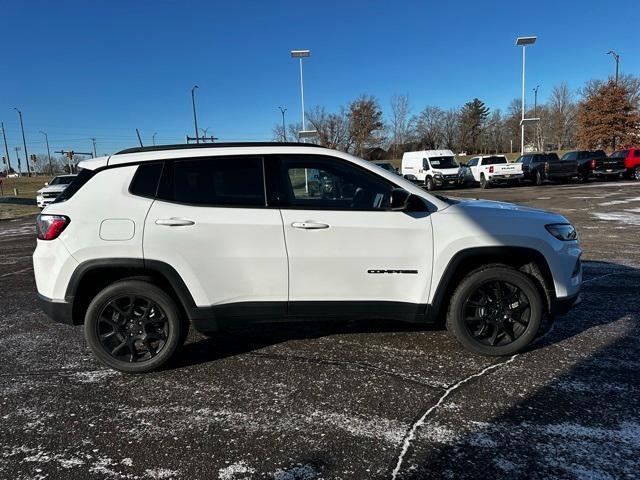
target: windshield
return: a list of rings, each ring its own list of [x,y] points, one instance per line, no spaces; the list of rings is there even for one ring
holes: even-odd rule
[[[442,156],[440,157],[430,157],[429,160],[430,163],[433,168],[456,168],[459,166],[457,162],[453,156]]]
[[[71,183],[74,179],[76,177],[72,176],[58,176],[60,177],[56,177],[48,184],[51,185],[67,185]]]

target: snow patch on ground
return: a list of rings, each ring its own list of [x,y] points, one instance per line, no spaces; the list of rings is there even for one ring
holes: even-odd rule
[[[622,223],[630,225],[640,226],[640,214],[631,213],[627,212],[612,212],[604,213],[596,212],[591,215],[600,220],[609,221],[613,221]]]
[[[241,461],[232,464],[226,467],[219,469],[218,476],[219,480],[247,480],[251,478],[251,474],[256,473],[256,469],[248,466],[245,461]]]
[[[614,200],[606,202],[600,203],[597,205],[602,206],[609,206],[626,204],[634,202],[640,202],[640,197],[632,197],[634,198],[630,198],[621,200]]]
[[[101,382],[105,379],[111,377],[119,375],[117,371],[104,369],[106,370],[100,370],[81,372],[74,373],[69,377],[81,383],[96,383]]]
[[[153,479],[157,479],[162,480],[169,479],[178,478],[179,474],[179,471],[164,468],[158,468],[154,469],[145,469],[145,475]]]
[[[307,464],[304,465],[296,466],[289,468],[285,470],[281,469],[276,470],[276,471],[273,475],[273,480],[310,480],[319,479],[320,473],[314,466]]]

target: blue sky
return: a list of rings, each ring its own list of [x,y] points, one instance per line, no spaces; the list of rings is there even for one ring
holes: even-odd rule
[[[22,145],[15,105],[23,111],[29,152],[44,152],[44,138],[38,130],[48,131],[52,149],[90,150],[90,137],[96,137],[99,155],[137,144],[134,128],[139,127],[146,145],[155,131],[157,143],[181,142],[192,129],[190,88],[197,83],[198,123],[223,140],[270,140],[273,125],[280,120],[279,105],[287,106],[287,122],[300,121],[298,63],[289,57],[289,49],[312,49],[312,57],[305,61],[305,100],[307,108],[320,104],[332,111],[363,93],[376,95],[386,112],[393,93],[408,93],[415,114],[427,105],[454,107],[478,96],[491,108],[506,108],[510,100],[520,96],[521,51],[513,45],[517,35],[538,35],[538,43],[527,51],[527,96],[540,83],[540,101],[544,101],[553,86],[564,81],[574,90],[590,78],[604,78],[613,72],[613,59],[603,53],[613,48],[621,54],[621,73],[640,74],[639,6],[637,0],[596,1],[542,0],[534,2],[500,1],[333,1],[310,2],[268,1],[44,1],[0,0],[1,71],[0,78],[0,120],[4,120],[10,146]]]

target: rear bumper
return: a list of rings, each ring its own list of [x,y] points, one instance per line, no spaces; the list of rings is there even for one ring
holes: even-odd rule
[[[507,181],[505,182],[511,181],[520,180],[524,179],[524,174],[498,174],[489,177],[489,181],[492,182],[500,182]]]
[[[593,175],[597,177],[617,176],[623,174],[627,172],[626,168],[617,168],[615,169],[593,170]]]
[[[556,298],[552,300],[551,305],[550,312],[552,316],[561,315],[565,314],[573,308],[580,304],[582,300],[580,292],[576,294],[568,297]]]
[[[38,293],[37,296],[38,303],[40,307],[50,319],[56,322],[72,325],[74,325],[72,317],[72,304],[65,301],[55,301]]]

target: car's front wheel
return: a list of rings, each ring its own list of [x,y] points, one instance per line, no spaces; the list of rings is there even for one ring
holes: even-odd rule
[[[525,274],[511,267],[504,265],[491,265],[473,271],[463,279],[452,297],[447,316],[447,329],[465,347],[474,352],[491,356],[511,355],[524,349],[535,337],[540,327],[544,311],[544,302],[534,282]]]
[[[426,188],[428,191],[432,191],[435,189],[435,185],[433,180],[432,177],[426,177],[425,184]]]
[[[171,297],[157,286],[145,281],[135,280],[123,280],[110,285],[97,294],[90,304],[85,316],[85,335],[88,343],[95,356],[103,363],[112,368],[127,373],[142,373],[154,370],[165,364],[174,354],[185,338],[185,326],[181,320],[177,306]]]

